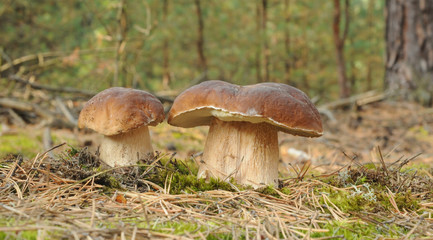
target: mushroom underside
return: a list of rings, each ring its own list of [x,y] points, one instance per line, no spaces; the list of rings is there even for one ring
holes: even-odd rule
[[[151,144],[149,131],[147,126],[142,126],[142,127],[132,130],[126,133],[123,133],[111,136],[104,136],[99,151],[101,160],[111,167],[128,166],[136,164],[139,159],[144,159],[153,156],[153,149]]]
[[[257,188],[266,185],[278,186],[278,165],[279,157],[278,136],[276,127],[266,123],[253,123],[242,121],[223,121],[217,118],[213,118],[211,122],[203,154],[203,160],[199,168],[198,177],[214,177],[227,181],[233,178],[240,184],[247,184]]]

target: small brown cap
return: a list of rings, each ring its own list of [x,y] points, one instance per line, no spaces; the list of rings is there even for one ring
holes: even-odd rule
[[[117,87],[113,87],[105,90],[97,94],[86,103],[81,112],[78,121],[78,127],[81,128],[87,127],[95,131],[108,136],[127,132],[142,126],[147,125],[155,126],[164,120],[164,110],[161,102],[156,97],[151,94],[141,90]]]
[[[298,89],[285,84],[277,83],[261,83],[253,85],[244,86],[240,86],[217,80],[212,80],[201,83],[186,90],[179,95],[175,100],[168,116],[168,123],[175,126],[182,127],[192,127],[210,124],[212,118],[216,117],[224,121],[246,121],[254,123],[266,122],[275,126],[281,131],[295,135],[310,137],[318,137],[323,134],[323,130],[319,112],[305,94]]]

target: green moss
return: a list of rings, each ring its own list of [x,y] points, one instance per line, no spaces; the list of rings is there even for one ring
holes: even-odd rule
[[[398,208],[400,209],[398,210],[402,210],[404,209],[414,211],[414,210],[418,210],[420,207],[419,201],[414,197],[413,196],[410,191],[407,192],[397,193],[394,198]]]
[[[423,126],[414,126],[410,128],[409,131],[413,133],[417,139],[422,140],[427,140],[429,136],[429,131]]]
[[[11,153],[17,154],[18,153],[30,158],[34,157],[37,153],[42,151],[41,143],[35,139],[23,134],[19,134],[15,135],[5,135],[0,138],[0,157],[4,157],[6,154]]]
[[[213,232],[212,227],[214,224],[214,228],[217,229],[219,228],[218,225],[209,222],[205,225],[199,225],[195,223],[182,221],[171,221],[160,224],[156,224],[150,223],[150,227],[145,224],[139,227],[150,228],[154,231],[172,234],[177,235],[181,235],[188,234],[192,232],[202,232],[206,239],[232,239],[231,234]],[[206,234],[210,234],[207,237]]]
[[[417,173],[422,176],[423,175],[425,175],[425,172],[422,170],[426,170],[427,172],[432,169],[432,166],[429,164],[421,162],[413,164],[411,164],[408,166],[403,167],[401,170],[401,172],[417,171],[418,171]],[[419,171],[420,170],[422,171]]]
[[[169,189],[171,194],[178,194],[184,192],[188,193],[204,191],[219,189],[224,190],[233,191],[233,189],[229,183],[216,179],[211,178],[207,182],[204,178],[199,178],[195,175],[187,174],[182,174],[181,172],[177,172],[163,171],[158,176],[154,176],[147,180],[154,182],[164,188],[167,184],[170,188]]]
[[[78,146],[79,144],[76,137],[60,132],[56,131],[52,131],[51,137],[54,144],[59,144],[65,142],[71,147],[74,146]]]
[[[232,235],[227,233],[219,233],[217,229],[220,229],[220,225],[212,222],[206,222],[206,224],[199,224],[192,222],[188,222],[180,220],[175,220],[162,223],[152,221],[148,222],[142,218],[132,218],[128,219],[123,219],[123,222],[127,222],[131,225],[136,226],[139,228],[149,229],[154,232],[158,232],[170,234],[180,236],[187,234],[201,232],[208,239],[232,239]],[[119,227],[111,222],[108,222],[102,226],[109,228],[116,228]]]
[[[270,195],[276,197],[280,197],[280,194],[276,191],[274,187],[270,186],[267,186],[263,188],[258,190],[257,191],[261,193],[266,195]]]
[[[97,183],[103,185],[109,189],[122,189],[121,185],[118,180],[114,177],[108,174],[102,174],[98,179]]]
[[[154,225],[152,226],[152,230],[157,230],[161,232],[176,234],[176,235],[189,233],[194,231],[198,231],[203,232],[207,230],[204,226],[199,226],[196,224],[188,222],[182,222],[184,221],[178,222],[173,221],[169,222],[166,222],[162,224]]]
[[[316,195],[320,196],[325,194],[329,200],[334,204],[342,211],[346,213],[350,213],[364,211],[371,211],[375,212],[379,209],[383,209],[381,200],[383,200],[381,196],[382,192],[375,189],[368,184],[364,184],[364,185],[356,187],[354,185],[352,189],[339,190],[329,187],[324,187],[316,189]],[[323,197],[319,197],[319,201],[321,204],[325,204],[325,201]]]
[[[75,148],[72,146],[68,144],[69,147],[70,148],[65,151],[68,157],[75,157],[80,151],[79,149]]]
[[[7,239],[12,240],[17,239],[36,240],[38,236],[38,231],[34,230],[35,231],[27,231],[9,232],[0,232],[0,239]]]
[[[179,132],[174,131],[172,134],[172,136],[176,139],[181,139],[183,136],[183,134]]]
[[[197,178],[197,174],[198,168],[193,161],[183,161],[166,159],[162,159],[160,162],[161,166],[155,167],[155,171],[144,176],[146,180],[150,181],[164,188],[169,187],[170,194],[178,194],[184,192],[195,192],[219,189],[224,190],[233,191],[231,184],[220,180],[211,178],[207,180],[202,178]]]
[[[206,237],[207,240],[229,240],[233,239],[233,236],[230,234],[211,234]],[[246,239],[245,237],[241,236],[241,239]],[[252,238],[251,236],[250,239]]]
[[[352,195],[352,193],[348,191],[337,191],[331,188],[327,187],[326,188],[318,189],[317,191],[319,195],[323,194],[327,195],[328,199],[334,204],[342,211],[346,213],[355,211],[359,211],[368,209],[369,207],[368,201],[364,199],[361,195]],[[324,199],[320,197],[320,202],[322,205],[325,204]]]
[[[356,240],[361,239],[365,239],[370,236],[370,237],[374,238],[378,236],[389,237],[399,237],[401,233],[406,230],[394,224],[387,225],[386,227],[374,224],[365,223],[361,221],[332,221],[322,225],[321,228],[326,229],[330,230],[327,232],[314,233],[309,237],[317,237],[315,238],[323,237],[340,236],[344,236],[344,239],[351,239]]]
[[[366,211],[370,212],[389,211],[395,211],[394,207],[391,203],[389,197],[383,187],[377,184],[373,185],[366,183],[358,187],[352,186],[354,188],[343,190],[336,190],[330,187],[324,187],[315,190],[317,195],[326,195],[332,203],[336,205],[343,212],[352,214],[354,212]],[[394,199],[400,211],[404,209],[411,211],[415,211],[420,208],[419,199],[413,196],[409,190],[408,192],[395,193]],[[319,197],[320,204],[325,204],[324,199]]]
[[[374,170],[378,169],[377,168],[377,166],[373,163],[368,163],[361,165],[367,169]]]
[[[287,187],[284,187],[280,189],[281,192],[287,195],[291,194],[292,192],[292,190],[291,189]]]
[[[23,231],[16,231],[0,232],[0,240],[7,239],[12,239],[10,240],[19,239],[31,239],[29,240],[36,239],[34,240],[39,239],[40,233],[38,233],[38,230],[27,230]],[[0,218],[0,227],[14,227],[23,226],[36,225],[34,222],[22,221],[15,218],[9,218],[4,217]],[[59,233],[59,231],[46,231],[45,234],[45,238],[40,238],[43,239],[57,239],[55,235]],[[43,222],[39,222],[40,225]]]

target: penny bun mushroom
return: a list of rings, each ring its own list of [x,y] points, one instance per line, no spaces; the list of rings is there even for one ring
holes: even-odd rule
[[[194,86],[181,93],[175,100],[168,116],[168,123],[174,126],[187,128],[206,125],[210,126],[203,153],[203,161],[199,167],[198,177],[214,177],[226,180],[232,177],[239,183],[251,185],[256,188],[265,185],[278,185],[278,164],[279,160],[278,131],[305,137],[320,137],[323,132],[321,119],[318,111],[306,95],[300,90],[285,84],[275,83],[262,83],[245,86],[240,86],[217,80],[211,80]]]
[[[153,155],[153,151],[149,133],[148,126],[155,126],[164,120],[164,111],[162,103],[156,97],[151,94],[141,90],[117,87],[113,87],[105,90],[97,94],[86,103],[80,113],[78,121],[78,127],[82,128],[86,127],[104,135],[99,151],[101,159],[107,164],[112,167],[133,165],[141,158]]]

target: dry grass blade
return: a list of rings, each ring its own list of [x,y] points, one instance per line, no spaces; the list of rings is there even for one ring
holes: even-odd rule
[[[342,211],[338,205],[327,195],[314,189],[326,188],[342,192],[351,191],[360,186],[336,187],[316,179],[304,179],[310,166],[305,164],[298,172],[298,180],[285,182],[285,186],[291,192],[275,189],[269,195],[258,191],[237,189],[232,191],[222,190],[192,191],[193,193],[182,192],[177,194],[172,194],[171,190],[175,184],[175,171],[170,170],[164,177],[165,183],[161,186],[145,179],[138,172],[132,179],[150,187],[145,191],[140,191],[130,188],[116,191],[104,189],[95,179],[103,175],[115,176],[123,168],[112,168],[96,172],[88,172],[75,180],[59,174],[58,167],[67,164],[40,155],[34,159],[21,164],[13,163],[0,169],[0,174],[9,175],[8,181],[2,180],[2,191],[0,195],[0,215],[7,216],[25,221],[26,226],[2,227],[0,229],[11,234],[17,231],[35,230],[54,238],[114,238],[134,239],[151,238],[205,239],[211,235],[236,237],[250,239],[260,238],[277,239],[281,237],[288,239],[307,239],[314,234],[330,234],[330,230],[324,227],[326,223],[337,221],[349,221],[350,215]],[[424,216],[421,223],[418,215],[411,213],[402,213],[399,209],[392,191],[388,189],[387,195],[391,204],[397,211],[395,223],[414,233],[422,231],[430,234],[426,227],[432,226],[431,216]],[[148,175],[158,169],[168,170],[171,166],[161,165],[159,156],[147,165],[141,166]],[[382,224],[388,220],[378,221],[370,217],[361,215],[356,218],[368,223]],[[433,204],[423,203],[422,208],[432,213]],[[43,216],[44,225],[38,225],[39,216]],[[340,238],[339,235],[322,239]],[[389,169],[389,175],[393,176],[393,169]],[[396,233],[403,237],[407,234]],[[11,174],[17,164],[15,173]]]
[[[377,149],[379,157],[379,159],[383,169],[384,169],[384,171],[386,174],[386,176],[389,176],[390,174],[388,170],[384,159],[382,153],[379,146],[378,148],[377,148]]]

